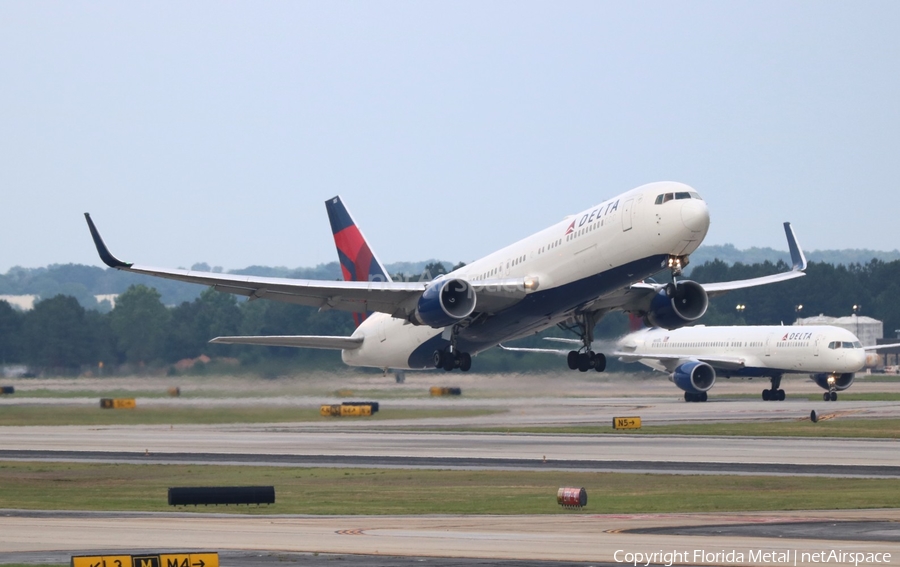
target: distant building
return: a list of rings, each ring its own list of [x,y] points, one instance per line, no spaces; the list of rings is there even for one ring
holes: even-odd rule
[[[878,340],[883,338],[883,322],[870,317],[854,315],[838,318],[826,316],[820,314],[819,316],[797,319],[793,325],[831,325],[845,329],[855,334],[859,339],[863,346],[875,346],[878,342]]]

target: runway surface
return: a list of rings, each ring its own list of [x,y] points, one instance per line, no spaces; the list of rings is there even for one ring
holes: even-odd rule
[[[897,510],[711,514],[499,516],[361,516],[351,517],[259,516],[254,517],[214,514],[134,513],[44,513],[0,511],[0,558],[5,554],[62,550],[88,554],[98,550],[215,550],[357,554],[355,564],[368,565],[367,556],[405,556],[542,561],[579,561],[621,564],[626,554],[680,551],[688,555],[678,564],[766,565],[775,563],[753,559],[752,553],[771,551],[797,553],[797,565],[822,565],[801,555],[828,550],[869,553],[891,553],[890,565],[900,560],[900,542],[895,531],[884,528],[895,524]],[[889,534],[885,539],[861,542],[842,539],[852,537],[855,522],[881,526]],[[743,560],[696,561],[695,553],[736,552]],[[675,527],[694,529],[692,534],[636,533],[630,530]],[[771,526],[800,525],[785,537],[771,538]]]
[[[136,464],[186,464],[293,467],[386,468],[399,469],[571,471],[693,475],[703,474],[771,476],[798,476],[844,478],[900,478],[900,467],[869,465],[844,465],[700,462],[558,460],[483,458],[363,456],[321,455],[282,455],[195,453],[145,453],[98,451],[32,451],[0,450],[0,460]]]
[[[516,461],[519,467],[532,463],[539,468],[543,463],[588,462],[601,469],[604,463],[627,463],[619,466],[641,468],[640,463],[653,463],[754,465],[757,472],[766,472],[767,466],[788,465],[807,467],[804,473],[839,474],[833,467],[855,467],[852,474],[860,474],[860,467],[877,467],[873,474],[895,476],[900,466],[900,441],[889,439],[715,437],[699,436],[503,434],[445,432],[325,430],[305,425],[262,425],[101,426],[61,426],[5,427],[0,438],[0,452],[31,451],[149,454],[218,455],[259,455],[261,461],[274,456],[339,457],[350,461],[353,457],[413,459],[420,465],[434,466],[460,464],[465,460],[467,466],[503,466],[495,460]],[[200,462],[211,457],[196,457]]]

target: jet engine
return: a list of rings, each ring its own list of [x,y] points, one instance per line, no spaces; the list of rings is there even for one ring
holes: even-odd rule
[[[691,361],[680,364],[671,375],[670,379],[677,387],[690,394],[699,394],[704,393],[711,389],[715,382],[716,376],[715,371],[710,365],[703,362],[695,361]]]
[[[840,374],[834,373],[822,373],[811,375],[811,378],[822,388],[826,390],[833,391],[831,390],[840,391],[845,390],[851,386],[855,377],[854,373],[844,373]]]
[[[670,330],[679,328],[698,319],[704,315],[708,306],[708,297],[704,288],[698,283],[688,280],[684,280],[668,285],[652,298],[649,309],[644,318],[645,324],[649,327],[660,327]]]
[[[476,303],[476,292],[467,281],[460,279],[446,279],[432,282],[425,290],[418,302],[414,316],[414,322],[436,328],[441,328],[449,326],[470,315],[474,310]]]

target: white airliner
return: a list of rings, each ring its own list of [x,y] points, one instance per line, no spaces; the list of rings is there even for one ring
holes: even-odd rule
[[[340,349],[345,364],[389,369],[458,368],[465,371],[471,367],[473,355],[507,341],[531,335],[557,324],[576,331],[582,347],[567,356],[570,369],[604,371],[606,356],[591,350],[594,325],[610,310],[622,310],[642,316],[651,325],[673,329],[698,320],[707,310],[708,295],[800,277],[807,264],[788,223],[784,223],[794,265],[790,271],[748,280],[703,285],[684,279],[665,285],[642,281],[667,268],[678,277],[692,252],[700,245],[710,225],[707,205],[690,186],[673,182],[656,182],[627,191],[430,282],[393,282],[338,196],[325,201],[345,281],[319,281],[247,276],[150,267],[121,261],[110,253],[89,215],[85,215],[100,257],[107,265],[122,270],[210,286],[219,291],[264,299],[353,312],[358,326],[351,337],[317,336],[265,336],[219,337],[210,342],[219,343]],[[423,226],[421,234],[436,235]]]
[[[822,396],[825,401],[837,399],[837,392],[851,387],[855,374],[867,366],[867,352],[899,345],[862,346],[856,336],[848,330],[833,326],[697,326],[671,330],[657,328],[640,330],[620,339],[615,355],[625,362],[639,362],[657,370],[669,373],[671,381],[682,390],[686,401],[706,401],[708,392],[714,384],[717,376],[732,377],[769,377],[772,388],[763,390],[762,400],[784,401],[785,393],[779,384],[784,373],[810,374],[811,378],[826,391]]]

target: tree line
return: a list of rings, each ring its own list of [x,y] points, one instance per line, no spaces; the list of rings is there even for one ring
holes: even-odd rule
[[[248,301],[207,289],[195,299],[166,308],[157,289],[136,283],[119,296],[113,309],[106,313],[84,308],[74,297],[62,294],[37,302],[32,310],[22,313],[0,300],[0,364],[24,363],[36,369],[65,374],[97,368],[101,361],[106,368],[119,366],[159,368],[204,354],[213,357],[233,357],[246,367],[278,361],[293,368],[340,366],[340,354],[334,351],[208,344],[209,339],[224,335],[349,335],[355,330],[349,313],[337,311],[319,311],[315,308],[263,300]],[[850,315],[853,305],[861,306],[860,314],[883,320],[886,335],[892,336],[894,329],[900,329],[900,261],[873,260],[868,263],[835,266],[827,263],[810,263],[806,277],[767,286],[737,291],[711,299],[709,310],[699,323],[710,325],[737,324],[790,324],[799,316],[828,315],[839,316]],[[756,277],[787,270],[785,263],[736,264],[714,261],[694,268],[689,277],[699,282],[726,281]],[[517,370],[558,367],[559,359],[490,351],[479,356],[478,370]],[[601,320],[595,335],[599,337],[614,337],[628,332],[628,318],[614,312]],[[431,278],[447,271],[440,263],[427,264],[425,271]],[[544,347],[538,335],[518,343]],[[562,335],[560,330],[552,329],[544,334]],[[741,312],[735,309],[737,303],[746,306]]]

